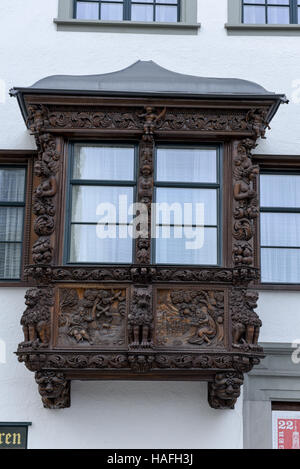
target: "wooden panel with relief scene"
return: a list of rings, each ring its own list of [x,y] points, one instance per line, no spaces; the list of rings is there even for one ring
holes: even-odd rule
[[[56,347],[97,347],[98,349],[115,348],[117,349],[126,347],[126,336],[127,288],[111,288],[107,287],[103,288],[87,287],[68,287],[62,287],[57,289],[56,303],[57,321]]]
[[[225,347],[225,334],[224,327],[227,308],[227,297],[226,290],[213,290],[205,288],[173,289],[157,288],[156,317],[156,324],[155,328],[156,346],[160,348],[183,348],[188,349]]]

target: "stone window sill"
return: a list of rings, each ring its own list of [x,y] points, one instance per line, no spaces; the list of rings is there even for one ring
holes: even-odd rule
[[[225,27],[230,35],[260,35],[264,36],[266,35],[287,36],[295,36],[300,35],[300,24],[264,24],[234,24],[226,23]]]
[[[57,24],[57,31],[69,31],[92,32],[136,33],[145,34],[162,34],[185,35],[196,35],[202,24],[199,23],[162,23],[144,22],[122,21],[112,21],[90,20],[64,19],[56,18],[52,21]]]

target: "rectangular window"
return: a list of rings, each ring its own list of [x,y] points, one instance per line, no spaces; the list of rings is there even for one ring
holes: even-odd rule
[[[68,231],[68,263],[101,264],[111,263],[124,264],[129,264],[133,262],[133,240],[128,234],[129,221],[126,208],[132,204],[135,198],[136,178],[136,147],[131,145],[74,144],[72,153],[69,202],[70,212]]]
[[[156,152],[155,198],[156,206],[155,226],[156,236],[154,251],[155,263],[162,264],[195,265],[218,265],[220,260],[219,244],[220,188],[219,150],[215,147],[181,147],[159,146]]]
[[[296,284],[300,283],[300,174],[287,172],[281,173],[269,172],[264,172],[261,176],[260,184],[261,190],[261,261],[262,283],[280,283],[285,284],[292,283]]]
[[[243,0],[243,15],[242,22],[245,24],[298,24],[300,16],[300,0]]]
[[[75,143],[72,148],[70,169],[69,210],[66,241],[67,263],[76,264],[130,264],[135,262],[133,249],[137,235],[132,228],[141,229],[141,217],[135,223],[135,217],[141,215],[144,208],[139,206],[130,208],[136,200],[136,160],[137,149],[134,145],[106,144],[83,144]],[[155,184],[153,196],[152,217],[152,261],[157,264],[206,265],[214,266],[220,264],[220,150],[214,146],[157,146],[156,151]],[[149,220],[147,218],[143,227],[147,229]]]
[[[118,20],[116,21],[127,20],[144,22],[176,22],[180,21],[180,0],[93,0],[75,0],[74,13],[74,17],[77,19],[90,20]]]
[[[0,280],[19,280],[21,276],[21,270],[22,248],[25,204],[26,184],[26,167],[21,167],[1,165],[0,168]]]

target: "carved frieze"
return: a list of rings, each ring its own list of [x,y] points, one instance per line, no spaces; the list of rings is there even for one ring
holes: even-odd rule
[[[124,348],[126,341],[126,289],[92,288],[59,288],[58,293],[59,310],[58,321],[58,335],[56,343],[56,347],[81,347],[96,346],[102,349],[109,348]]]
[[[266,127],[268,128],[266,108],[236,109],[229,110],[224,108],[216,111],[209,108],[192,108],[186,109],[173,107],[169,108],[165,107],[157,108],[150,106],[132,107],[121,107],[117,109],[103,106],[98,109],[87,105],[84,110],[75,106],[71,107],[46,105],[30,105],[29,111],[28,125],[30,129],[40,131],[46,129],[50,131],[54,129],[86,129],[139,131],[145,135],[152,136],[156,131],[165,132],[187,131],[223,133],[230,132],[252,133],[255,138],[261,137],[265,138]]]
[[[259,272],[257,268],[249,267],[246,264],[235,268],[212,268],[208,269],[197,267],[190,268],[172,267],[165,268],[152,265],[122,267],[108,266],[103,268],[83,267],[68,267],[64,266],[60,267],[42,266],[27,266],[25,269],[25,275],[39,282],[63,282],[67,281],[78,282],[110,282],[154,283],[164,282],[179,283],[207,282],[231,284],[240,281],[248,282],[259,278]]]

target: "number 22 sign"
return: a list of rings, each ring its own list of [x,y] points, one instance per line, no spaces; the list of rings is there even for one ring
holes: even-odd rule
[[[291,412],[273,411],[273,449],[300,449],[300,412]]]

